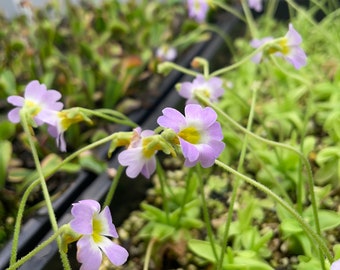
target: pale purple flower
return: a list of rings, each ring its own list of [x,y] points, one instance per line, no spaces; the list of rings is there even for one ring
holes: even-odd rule
[[[8,102],[17,107],[13,109],[8,113],[8,117],[11,122],[16,123],[20,123],[20,110],[25,109],[31,116],[34,120],[37,125],[41,125],[49,121],[50,111],[59,111],[63,108],[63,104],[57,100],[61,99],[61,95],[58,91],[54,90],[48,90],[44,84],[40,84],[37,80],[33,80],[25,87],[24,97],[18,96],[9,96],[7,99]]]
[[[263,5],[262,1],[264,0],[248,0],[248,4],[250,8],[255,10],[257,12],[261,12],[263,9]]]
[[[197,93],[201,94],[207,98],[212,102],[216,102],[220,96],[222,96],[224,92],[224,90],[222,86],[223,82],[220,78],[214,77],[213,77],[209,79],[205,79],[203,75],[197,75],[195,79],[191,82],[187,82],[181,83],[179,91],[179,95],[187,99],[187,104],[194,103],[198,103],[198,102],[195,97],[195,93]]]
[[[300,46],[302,42],[302,39],[300,35],[294,28],[292,24],[290,23],[289,25],[289,29],[283,40],[280,44],[282,46],[282,50],[280,52],[286,60],[292,64],[296,69],[299,69],[307,64],[307,57],[304,51]]]
[[[56,143],[59,148],[62,152],[66,152],[66,143],[64,137],[64,133],[71,125],[85,120],[90,123],[93,122],[88,118],[76,108],[71,108],[71,109],[60,111],[49,111],[48,116],[46,122],[48,125],[48,131],[50,135],[56,139]]]
[[[202,108],[199,104],[189,104],[185,106],[185,117],[178,111],[172,108],[166,108],[162,111],[163,115],[158,118],[157,123],[163,127],[172,129],[177,134],[184,158],[185,158],[185,166],[191,167],[199,163],[205,168],[212,166],[217,158],[223,150],[225,145],[222,141],[223,136],[220,124],[216,121],[217,115],[213,109],[209,107]]]
[[[126,173],[130,178],[134,178],[140,173],[146,177],[146,178],[150,178],[151,174],[155,171],[156,167],[156,160],[155,155],[158,151],[152,147],[150,149],[149,146],[150,140],[152,135],[154,135],[154,131],[150,130],[146,130],[142,131],[140,127],[134,129],[135,133],[128,148],[120,153],[118,156],[119,163],[123,166],[127,166]]]
[[[330,270],[340,270],[340,259],[335,261],[334,261],[331,266]]]
[[[163,45],[158,48],[157,47],[156,53],[156,57],[161,61],[173,61],[177,56],[177,50],[173,47],[171,47],[167,45]]]
[[[266,43],[271,42],[273,43],[266,48],[264,52],[267,54],[272,54],[276,56],[280,56],[286,59],[290,63],[297,69],[299,69],[304,66],[305,66],[307,61],[307,57],[304,51],[300,46],[302,42],[302,39],[300,35],[294,28],[292,24],[289,24],[289,29],[285,36],[281,38],[276,41],[271,37],[267,37],[262,39],[256,39],[252,40],[250,44],[253,48],[258,48]],[[261,51],[252,58],[253,62],[258,63],[260,62],[263,55]]]
[[[97,201],[91,200],[84,200],[74,203],[70,213],[75,217],[71,220],[70,225],[75,232],[81,235],[77,243],[77,260],[82,264],[80,270],[98,270],[102,261],[102,251],[114,265],[119,266],[125,263],[128,257],[128,253],[126,249],[113,242],[109,237],[118,238],[117,232],[112,220],[111,214],[107,205],[100,213],[100,205]]]
[[[199,23],[201,23],[205,21],[206,16],[209,9],[208,1],[206,0],[187,0],[187,2],[189,17],[194,19],[195,20]]]

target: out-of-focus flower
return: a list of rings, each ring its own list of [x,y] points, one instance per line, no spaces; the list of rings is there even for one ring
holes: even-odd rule
[[[289,27],[289,29],[287,33],[280,43],[280,44],[282,48],[279,53],[281,53],[285,59],[293,65],[296,69],[299,69],[307,64],[307,57],[304,51],[300,46],[302,42],[302,39],[300,35],[294,28],[292,24],[290,22]]]
[[[206,16],[209,9],[209,5],[207,0],[187,0],[187,2],[189,17],[194,19],[195,20],[199,23],[201,23],[205,21]]]
[[[173,61],[177,56],[177,50],[173,47],[167,45],[163,45],[158,48],[157,48],[156,52],[156,56],[159,61]]]
[[[289,29],[285,36],[282,38],[275,40],[271,37],[267,37],[260,40],[256,39],[251,42],[251,47],[258,48],[268,42],[268,47],[264,49],[263,53],[261,52],[254,56],[252,60],[256,63],[258,63],[261,61],[263,54],[279,56],[283,57],[297,69],[299,69],[307,64],[307,57],[304,51],[301,47],[302,39],[300,35],[294,28],[290,22]]]
[[[250,45],[254,48],[258,48],[266,43],[267,43],[273,40],[273,37],[266,37],[262,39],[253,39],[250,43]],[[263,56],[263,52],[262,51],[258,53],[252,58],[252,61],[257,64],[261,62]]]
[[[340,259],[335,261],[334,261],[331,266],[330,270],[340,270]]]
[[[64,132],[73,124],[78,123],[82,121],[86,121],[91,124],[92,122],[88,117],[77,108],[73,108],[68,110],[58,111],[51,111],[50,110],[48,120],[45,122],[49,125],[48,130],[49,134],[56,139],[56,143],[60,150],[64,152],[66,151],[66,143],[64,137]]]
[[[261,12],[263,9],[263,5],[262,0],[248,0],[248,4],[250,8],[255,10],[257,12]]]
[[[20,110],[24,109],[27,113],[34,121],[37,125],[41,125],[46,122],[50,121],[51,111],[59,111],[63,108],[63,104],[57,100],[61,99],[61,95],[58,91],[54,90],[48,90],[44,84],[40,84],[37,80],[33,80],[25,87],[24,97],[18,96],[10,96],[6,99],[9,103],[18,107],[13,109],[8,113],[8,117],[11,122],[16,123],[20,123]]]
[[[147,178],[149,178],[156,168],[156,162],[155,155],[160,148],[160,146],[157,142],[153,143],[152,142],[154,131],[150,130],[146,130],[142,131],[140,127],[134,129],[134,135],[131,139],[130,144],[127,149],[123,151],[118,155],[118,159],[119,163],[123,166],[127,166],[126,174],[131,178],[134,178],[140,173]]]
[[[185,117],[178,111],[172,108],[166,108],[162,111],[163,115],[158,118],[157,123],[163,127],[172,129],[178,135],[178,143],[180,144],[185,161],[185,166],[191,167],[199,163],[205,168],[213,165],[216,159],[224,149],[225,145],[222,141],[223,136],[220,124],[216,121],[217,115],[213,109],[209,107],[203,108],[197,104],[188,104],[185,108]]]
[[[112,220],[111,214],[107,205],[100,213],[100,205],[97,201],[91,200],[83,200],[73,204],[71,211],[74,218],[71,220],[70,225],[73,230],[81,236],[77,242],[77,260],[82,264],[80,270],[98,270],[102,261],[102,251],[114,265],[119,266],[125,263],[128,257],[128,253],[126,249],[113,242],[109,237],[118,238],[117,232]]]
[[[198,102],[195,97],[195,93],[199,93],[207,98],[212,102],[216,102],[220,96],[222,96],[224,92],[224,90],[222,86],[223,82],[220,78],[214,77],[213,77],[209,79],[205,79],[203,75],[197,75],[195,79],[191,82],[187,82],[181,83],[179,91],[179,95],[187,99],[187,104],[194,103],[198,103]]]

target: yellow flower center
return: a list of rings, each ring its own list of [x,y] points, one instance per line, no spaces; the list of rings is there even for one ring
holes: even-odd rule
[[[152,137],[146,137],[148,138],[143,138],[142,143],[143,150],[142,150],[144,157],[149,158],[151,158],[155,153],[157,151],[162,149],[160,144],[159,144],[157,140],[156,140]]]
[[[278,43],[268,49],[268,53],[271,54],[273,54],[279,52],[285,55],[289,54],[290,50],[290,49],[287,43],[289,43],[288,42],[287,38],[282,38]]]
[[[71,125],[82,121],[84,120],[84,117],[80,114],[72,114],[72,116],[71,117],[69,112],[62,111],[57,113],[60,119],[61,126],[63,130],[67,130]]]
[[[92,237],[95,243],[99,243],[100,242],[102,237],[101,234],[101,233],[103,229],[102,230],[102,225],[100,221],[101,220],[98,220],[94,215],[92,223],[93,229]]]
[[[201,139],[201,136],[197,128],[190,126],[192,127],[187,127],[180,131],[178,134],[179,137],[190,143],[195,144],[199,143]]]
[[[29,100],[25,100],[25,102],[24,107],[27,108],[27,109],[30,113],[32,117],[34,117],[41,111],[41,107],[34,102]]]

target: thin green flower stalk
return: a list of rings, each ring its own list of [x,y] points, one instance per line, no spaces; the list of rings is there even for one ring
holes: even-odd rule
[[[187,174],[186,176],[185,183],[186,187],[185,188],[185,193],[183,197],[183,199],[181,203],[180,210],[176,224],[176,228],[177,230],[180,226],[180,222],[181,218],[183,215],[185,208],[186,203],[188,198],[189,192],[189,186],[191,185],[192,181],[193,170],[191,169],[189,169]]]
[[[254,19],[250,10],[247,2],[245,1],[247,0],[241,0],[241,4],[246,18],[247,24],[248,25],[251,36],[254,38],[258,36],[257,32],[257,28],[256,28]]]
[[[110,188],[106,196],[103,206],[103,209],[105,206],[109,206],[113,198],[117,187],[122,174],[124,170],[124,167],[120,165],[119,165],[114,178],[112,181]]]
[[[110,188],[107,194],[106,195],[105,202],[104,200],[103,209],[105,206],[109,206],[115,194],[120,178],[121,177],[124,170],[124,167],[119,165],[115,176],[112,181],[111,184]]]
[[[314,181],[311,166],[307,158],[296,148],[286,144],[269,140],[250,132],[245,128],[239,124],[223,111],[212,103],[207,99],[203,96],[199,94],[196,94],[197,99],[203,104],[209,106],[215,110],[217,114],[228,122],[235,127],[247,134],[251,137],[268,145],[274,147],[278,147],[292,151],[298,155],[301,159],[306,167],[308,184],[311,200],[316,231],[319,236],[321,236],[321,230],[319,221],[317,204],[314,189]],[[223,123],[223,121],[220,122]]]
[[[268,188],[257,181],[246,176],[242,174],[225,164],[219,160],[215,160],[215,164],[220,167],[238,177],[259,190],[263,192],[272,198],[293,216],[299,223],[305,232],[313,239],[312,244],[317,250],[321,249],[322,252],[331,264],[333,262],[333,258],[331,253],[328,248],[322,236],[321,236],[316,232],[313,229],[291,206],[280,197],[273,192]],[[323,269],[326,270],[323,263],[323,259],[321,263],[323,265]]]
[[[225,224],[223,237],[222,242],[222,247],[220,257],[218,263],[217,270],[222,269],[223,261],[227,246],[226,244],[228,240],[229,235],[229,231],[232,220],[233,212],[241,180],[239,177],[236,177],[234,182],[233,187],[232,193],[228,210],[227,219]],[[254,113],[257,95],[258,85],[255,85],[252,90],[252,99],[247,125],[247,130],[251,133],[252,122],[253,124]],[[245,134],[242,147],[240,156],[238,164],[237,171],[241,171],[244,163],[245,157],[246,152],[248,144],[248,134]]]
[[[20,230],[21,228],[21,223],[25,209],[26,203],[30,194],[36,186],[40,183],[38,178],[37,179],[29,185],[27,189],[25,191],[20,201],[20,202],[16,218],[14,229],[12,240],[12,245],[10,261],[10,265],[12,265],[16,263],[17,257],[18,246]]]
[[[123,114],[117,111],[112,110],[108,109],[103,109],[91,110],[84,108],[79,107],[79,110],[87,115],[93,115],[109,121],[112,122],[119,124],[124,125],[131,127],[137,127],[137,124],[132,121],[127,117]]]
[[[199,73],[190,69],[183,67],[175,63],[166,61],[167,62],[165,62],[158,64],[157,69],[158,72],[163,74],[167,74],[169,71],[173,69],[181,72],[188,75],[194,76],[194,77],[198,75]]]
[[[27,136],[32,154],[36,168],[37,172],[39,176],[40,183],[45,201],[52,228],[56,232],[59,230],[58,226],[57,221],[53,208],[51,200],[43,172],[41,166],[36,148],[32,137],[30,128],[27,119],[26,110],[20,110],[20,116],[23,128]],[[63,252],[60,238],[57,238],[57,242],[62,262],[65,270],[71,269],[66,253]]]
[[[166,183],[165,178],[164,172],[162,167],[158,160],[157,159],[156,171],[159,178],[159,179],[161,190],[163,201],[163,208],[165,212],[166,216],[166,220],[169,225],[170,217],[169,219],[170,212],[167,198],[165,190]]]
[[[143,269],[144,270],[148,270],[152,252],[154,246],[157,241],[157,239],[155,238],[151,238],[149,242],[147,248],[144,262]]]
[[[212,5],[213,5],[217,6],[233,15],[242,21],[246,23],[247,22],[243,15],[236,9],[231,7],[230,6],[225,4],[221,1],[211,1]]]
[[[21,266],[42,250],[48,246],[50,244],[57,239],[57,242],[59,237],[64,231],[65,229],[65,227],[60,227],[56,232],[46,240],[36,247],[36,248],[29,252],[29,253],[13,264],[12,264],[6,269],[9,270],[14,270],[20,267]],[[68,268],[65,268],[65,265],[63,265],[64,267],[64,269],[71,269],[68,265]]]
[[[217,251],[215,246],[215,242],[213,232],[211,226],[209,214],[205,196],[204,189],[203,177],[201,177],[202,173],[200,172],[200,168],[197,166],[195,166],[196,171],[199,182],[201,196],[202,206],[203,215],[204,221],[206,225],[206,228],[210,244],[216,261],[218,261],[218,256]]]
[[[273,44],[274,44],[280,40],[282,38],[278,38],[271,41],[267,42],[264,44],[263,44],[257,48],[248,55],[242,59],[233,64],[217,70],[210,74],[211,77],[216,77],[235,69],[244,64],[250,60],[256,55],[262,51],[268,46],[270,46]]]

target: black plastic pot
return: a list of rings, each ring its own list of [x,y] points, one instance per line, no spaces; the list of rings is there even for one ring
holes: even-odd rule
[[[86,171],[82,171],[77,178],[64,193],[61,197],[56,200],[53,204],[59,224],[64,224],[69,222],[71,218],[70,209],[72,203],[84,199],[93,199],[98,201],[102,201],[106,194],[111,184],[111,179],[107,174],[97,175]],[[183,101],[174,88],[177,83],[181,81],[192,80],[178,71],[173,71],[165,78],[159,88],[159,95],[156,97],[151,97],[149,108],[144,108],[130,114],[130,118],[140,125],[144,129],[154,129],[157,125],[156,121],[165,107],[176,107]],[[145,196],[146,189],[150,186],[150,181],[143,179],[130,179],[122,177],[116,191],[116,194],[110,207],[112,212],[114,222],[118,227],[132,210],[136,209]],[[49,217],[48,219],[47,210],[44,208],[38,211],[36,215],[28,220],[22,227],[19,240],[18,259],[26,254],[42,241],[51,235]],[[212,70],[227,64],[228,56],[228,50],[224,40],[216,34],[212,34],[212,38],[206,42],[198,44],[192,48],[185,56],[181,57],[179,64],[188,68],[192,60],[195,56],[201,56],[213,62],[216,66],[211,67]],[[36,270],[43,269],[61,269],[56,244],[53,243],[34,257],[19,269],[32,269]],[[241,33],[242,26],[240,26],[238,19],[232,16],[222,16],[218,22],[219,26],[225,35],[234,36]],[[0,251],[0,269],[4,269],[8,266],[11,250],[11,241]],[[118,168],[117,153],[115,153],[109,163],[109,167]],[[108,145],[103,151],[103,157],[107,150]],[[74,268],[79,265],[75,262]]]

